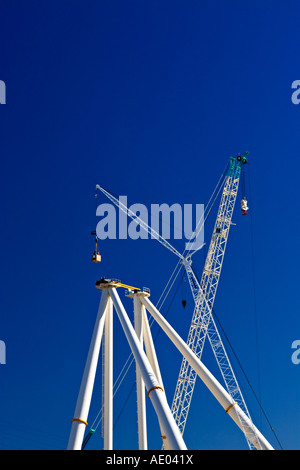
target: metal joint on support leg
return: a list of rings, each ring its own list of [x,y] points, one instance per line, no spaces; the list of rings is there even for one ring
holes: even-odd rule
[[[164,392],[163,388],[160,386],[153,386],[155,387],[151,387],[147,392],[148,399],[149,397],[150,399],[150,394],[153,390],[158,389],[162,390]]]
[[[225,413],[229,413],[228,412],[233,406],[237,404],[237,402],[235,402],[230,405],[225,409]]]
[[[85,424],[87,427],[88,423],[84,420],[79,418],[73,418],[71,421],[71,423],[75,422],[79,422]]]

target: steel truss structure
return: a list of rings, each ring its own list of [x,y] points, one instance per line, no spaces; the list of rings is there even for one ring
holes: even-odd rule
[[[220,276],[235,204],[238,190],[242,161],[231,159],[228,173],[226,177],[216,220],[201,279],[199,283],[191,266],[191,261],[185,261],[184,264],[195,303],[195,305],[187,340],[187,344],[197,356],[201,359],[206,337],[208,338],[228,391],[231,396],[240,406],[251,421],[250,415],[246,405],[215,322],[212,311]],[[183,357],[172,405],[172,412],[183,435],[187,419],[197,375],[187,361]],[[249,448],[253,448],[253,427],[248,422],[242,424]]]
[[[250,423],[248,417],[225,389],[210,372],[186,343],[182,339],[151,302],[149,290],[127,290],[127,296],[133,298],[134,306],[134,326],[132,325],[118,294],[115,283],[105,281],[98,283],[97,287],[102,290],[100,303],[84,372],[79,392],[68,444],[68,450],[80,450],[82,446],[94,384],[102,338],[105,337],[104,356],[104,450],[113,450],[113,384],[112,380],[113,360],[113,308],[115,308],[136,363],[137,404],[138,410],[139,450],[147,450],[146,414],[145,395],[150,399],[157,415],[161,434],[166,449],[175,450],[186,450],[187,448],[182,435],[169,406],[167,400],[146,312],[150,314],[170,339],[203,382],[219,402],[225,411],[244,432],[244,428],[241,423],[246,423],[253,428],[253,436],[252,443],[257,449],[272,450],[273,448],[257,428]]]

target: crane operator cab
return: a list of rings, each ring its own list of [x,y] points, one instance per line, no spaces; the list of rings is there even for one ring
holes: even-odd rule
[[[247,212],[249,208],[248,209],[247,201],[246,199],[242,199],[241,202],[241,207],[242,215],[247,215]]]
[[[92,262],[97,263],[101,262],[101,256],[99,252],[97,250],[97,236],[96,236],[95,241],[95,249],[94,253],[93,253],[91,258],[92,260]],[[95,231],[94,231],[90,233],[93,235],[97,235]]]

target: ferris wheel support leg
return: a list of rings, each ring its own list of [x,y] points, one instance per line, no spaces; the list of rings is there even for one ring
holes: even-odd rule
[[[157,380],[156,376],[134,330],[134,329],[122,304],[115,288],[109,287],[109,293],[111,296],[121,324],[136,362],[139,368],[147,390],[147,394],[151,401],[158,417],[158,419],[164,429],[172,450],[187,450],[186,446],[174,419],[166,399],[165,394]]]
[[[154,371],[157,379],[162,388],[164,388],[159,366],[152,336],[147,316],[145,307],[141,302],[139,298],[144,293],[138,293],[134,295],[134,302],[138,301],[142,316],[142,321],[145,347],[147,356]],[[164,429],[160,421],[161,435],[162,440],[163,438],[163,445],[165,450],[170,450],[170,446]]]
[[[104,450],[113,450],[113,304],[109,295],[108,299],[104,330],[105,338],[104,346],[105,348],[104,379]]]
[[[72,425],[67,450],[81,450],[85,429],[87,424],[87,420],[93,389],[99,354],[103,332],[108,298],[108,293],[106,288],[102,292],[100,303],[97,316],[91,341],[87,359],[78,396],[75,412],[75,416],[72,420]]]
[[[147,450],[147,438],[146,415],[145,390],[145,385],[139,368],[136,364],[136,376],[137,398],[138,420],[138,430],[139,446],[139,450]],[[141,305],[137,298],[134,297],[134,323],[136,334],[142,346],[143,343],[143,325],[142,318]]]
[[[222,386],[204,365],[177,333],[164,318],[148,298],[144,297],[140,298],[145,307],[154,318],[184,357],[188,361],[190,365],[208,388],[223,407],[225,411],[235,422],[243,432],[241,421],[249,422],[249,424],[255,432],[255,438],[248,436],[254,446],[259,450],[273,450],[273,448],[260,432],[250,421],[248,417],[232,399],[228,392]]]

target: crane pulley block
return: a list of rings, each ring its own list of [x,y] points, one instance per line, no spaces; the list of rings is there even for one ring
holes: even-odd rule
[[[92,262],[97,263],[101,262],[101,257],[100,253],[95,251],[92,256],[92,258],[91,256]]]
[[[101,262],[101,256],[99,252],[98,251],[97,247],[98,245],[96,231],[92,231],[91,234],[96,236],[95,241],[95,250],[91,258],[92,262],[97,263]]]
[[[236,157],[230,157],[229,164],[228,176],[234,176],[239,177],[240,175],[241,169],[243,165],[247,163],[247,159],[246,157],[248,156],[249,152],[245,152],[244,155],[240,155],[240,154]]]
[[[241,200],[241,207],[242,215],[247,215],[247,211],[249,210],[247,202],[247,201],[245,198]]]

